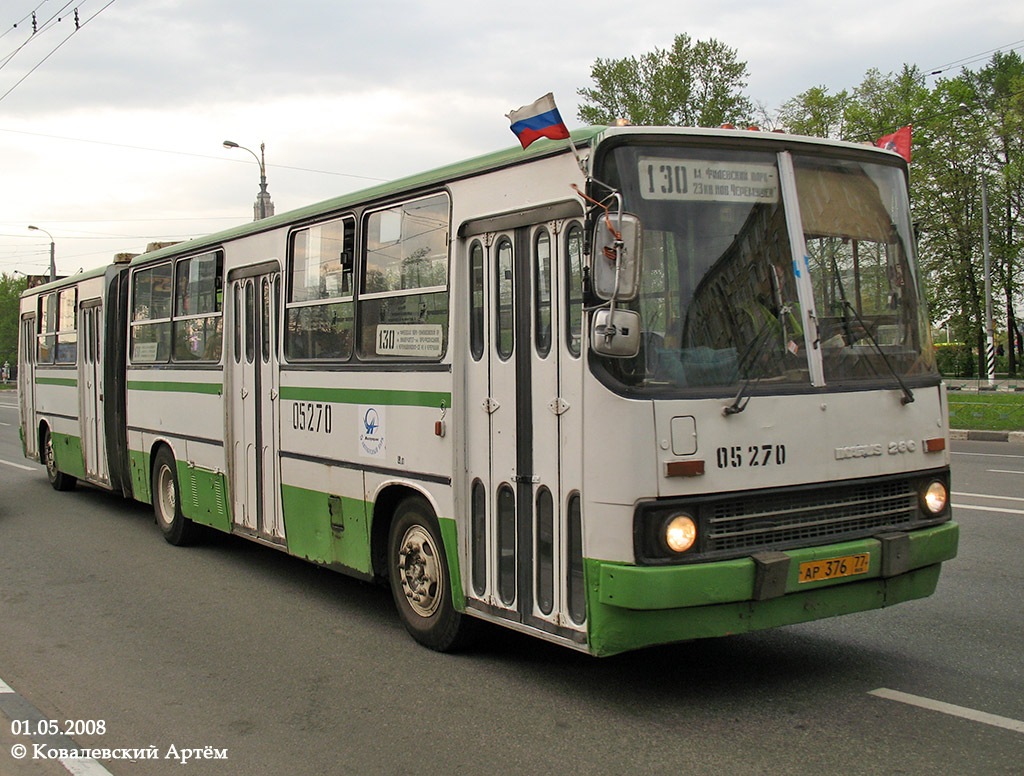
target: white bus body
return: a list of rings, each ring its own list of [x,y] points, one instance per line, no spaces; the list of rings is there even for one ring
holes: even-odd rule
[[[956,555],[957,527],[950,519],[945,395],[935,367],[909,230],[905,166],[890,152],[807,138],[715,130],[617,128],[573,133],[590,169],[585,176],[565,143],[543,141],[294,211],[30,290],[23,296],[20,371],[25,456],[46,462],[53,486],[68,489],[78,478],[152,504],[166,539],[184,545],[204,526],[234,533],[362,578],[388,580],[407,629],[436,650],[455,647],[475,619],[488,620],[599,655],[660,643],[739,632],[883,606],[931,594],[942,562]],[[622,237],[617,261],[637,250],[637,291],[602,295],[593,248],[618,217],[613,191],[638,219],[638,238]],[[598,317],[619,325],[613,337],[594,325]]]

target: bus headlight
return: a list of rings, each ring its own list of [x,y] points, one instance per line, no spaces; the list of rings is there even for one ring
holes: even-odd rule
[[[678,514],[669,518],[664,524],[663,540],[667,548],[675,553],[682,553],[688,550],[694,545],[697,535],[697,529],[695,521],[687,514]]]
[[[942,481],[934,480],[922,491],[921,500],[924,507],[925,511],[931,515],[938,515],[943,512],[947,505],[948,499],[948,493],[946,487]]]

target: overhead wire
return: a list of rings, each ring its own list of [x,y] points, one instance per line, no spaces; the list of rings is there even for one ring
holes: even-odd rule
[[[106,4],[95,13],[87,19],[83,21],[79,21],[76,14],[76,24],[72,32],[59,43],[44,57],[29,70],[12,86],[0,96],[0,103],[32,74],[69,40],[89,23],[97,17],[113,4],[116,0],[109,0]]]
[[[141,146],[105,141],[9,129],[0,128],[1,132],[90,144],[155,153],[159,153],[230,162],[238,164],[251,164],[248,158],[237,158],[166,149]],[[377,182],[385,182],[389,179],[364,175],[268,163],[264,166],[268,169],[280,169],[352,178]]]
[[[9,54],[0,59],[0,71],[21,51],[34,41],[40,40],[42,35],[56,24],[63,20],[61,14],[71,6],[75,0],[67,0],[64,5],[49,18],[44,20],[40,26],[37,21],[36,13],[34,10],[30,15],[33,21],[33,30],[27,39],[18,46]],[[77,18],[77,8],[75,10]]]
[[[992,54],[1006,50],[1014,51],[1020,48],[1024,47],[1024,38],[999,47],[975,54],[964,57],[933,68],[929,68],[924,71],[927,76],[932,76],[937,75],[957,67],[966,66],[978,62]]]
[[[9,28],[0,34],[0,39],[1,39],[14,30],[18,28],[18,26],[34,16],[36,13],[48,0],[41,0],[41,2],[31,11],[26,14]]]

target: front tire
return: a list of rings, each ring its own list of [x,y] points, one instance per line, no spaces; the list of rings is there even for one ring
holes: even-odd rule
[[[47,474],[48,480],[53,488],[58,491],[67,491],[73,489],[76,483],[76,477],[60,471],[57,467],[56,458],[50,429],[44,427],[42,434],[41,445],[42,455]]]
[[[198,529],[191,519],[184,516],[180,507],[180,496],[176,471],[176,463],[173,455],[167,447],[161,447],[155,457],[152,475],[152,501],[156,522],[167,542],[178,547],[192,543],[195,539]]]
[[[408,632],[422,645],[440,652],[452,651],[465,644],[471,625],[467,617],[455,610],[452,600],[450,574],[438,524],[430,505],[422,497],[409,497],[399,504],[389,531],[388,568],[391,590],[400,616]]]

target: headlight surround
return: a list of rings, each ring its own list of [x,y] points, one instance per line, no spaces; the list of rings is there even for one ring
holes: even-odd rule
[[[944,482],[937,480],[932,480],[922,489],[920,499],[921,505],[926,514],[933,516],[937,516],[944,512],[948,504],[948,490]]]
[[[677,513],[669,516],[663,523],[661,539],[665,548],[670,552],[678,555],[686,552],[696,544],[697,534],[697,527],[695,519],[687,513]]]

